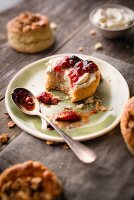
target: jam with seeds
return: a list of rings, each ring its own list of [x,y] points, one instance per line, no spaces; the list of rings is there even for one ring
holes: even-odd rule
[[[23,107],[27,110],[30,111],[34,110],[35,106],[34,100],[33,99],[30,94],[26,89],[22,88],[18,88],[14,90],[12,95],[12,99],[13,98],[15,103],[18,105],[22,106]]]
[[[42,94],[37,97],[38,101],[46,105],[57,105],[59,101],[59,99],[58,98],[53,96],[50,92],[42,92],[44,93],[40,93]]]
[[[55,120],[57,121],[68,122],[74,122],[82,120],[81,119],[80,113],[79,115],[76,111],[72,110],[65,109],[60,113],[59,113]]]

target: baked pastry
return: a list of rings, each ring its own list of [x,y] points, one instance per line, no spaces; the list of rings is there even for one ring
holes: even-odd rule
[[[121,118],[121,125],[120,123],[121,128],[121,132],[127,147],[132,154],[134,155],[134,95],[133,97],[129,99],[125,107],[124,108]]]
[[[0,199],[3,200],[53,200],[58,198],[61,192],[61,185],[56,175],[44,166],[38,162],[28,161],[21,164],[17,164],[5,170],[0,176]]]
[[[100,76],[101,74],[98,67],[93,61],[87,60],[83,60],[76,56],[67,56],[65,57],[60,57],[52,59],[49,60],[47,64],[48,66],[45,75],[45,89],[48,90],[54,89],[62,91],[67,94],[68,94],[71,100],[71,102],[76,102],[82,100],[91,96],[94,94],[100,82]]]
[[[7,27],[8,40],[10,45],[15,49],[20,52],[29,53],[36,53],[44,50],[49,48],[54,42],[54,37],[52,31],[50,27],[49,22],[47,17],[41,14],[37,13],[25,12],[14,18],[8,22]]]

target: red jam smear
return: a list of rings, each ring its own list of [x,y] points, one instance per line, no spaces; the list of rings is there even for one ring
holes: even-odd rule
[[[38,101],[46,105],[57,105],[59,101],[60,100],[56,97],[54,97],[54,95],[49,92],[42,92],[44,93],[40,93],[42,94],[37,97]]]
[[[14,100],[16,104],[20,105],[26,109],[26,110],[30,111],[34,110],[35,106],[34,100],[33,99],[30,95],[28,91],[22,88],[17,88],[19,89],[15,89],[12,95],[13,95]]]
[[[80,114],[79,114],[73,110],[64,110],[60,113],[59,113],[55,120],[57,121],[68,122],[74,122],[82,120],[81,119],[81,118]]]
[[[79,77],[83,75],[83,74],[88,72],[89,73],[93,73],[97,71],[98,69],[97,65],[92,61],[86,60],[83,61],[83,60],[80,61],[75,64],[75,65],[70,71],[68,75],[70,79],[72,87],[73,85],[74,87],[74,83],[78,81]]]
[[[54,70],[56,72],[60,72],[67,68],[73,67],[77,62],[81,60],[81,59],[76,56],[69,56],[71,57],[67,56],[64,58],[59,62],[55,65]]]

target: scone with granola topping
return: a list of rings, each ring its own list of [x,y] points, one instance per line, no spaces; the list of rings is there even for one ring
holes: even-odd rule
[[[44,50],[47,49],[53,45],[54,41],[54,37],[51,29],[49,23],[48,18],[44,15],[37,13],[25,12],[14,18],[8,22],[7,27],[8,40],[10,45],[15,49],[20,52],[29,53],[36,53]]]
[[[0,176],[0,200],[54,200],[58,198],[60,196],[61,192],[61,184],[58,179],[56,175],[47,168],[38,162],[32,161],[28,161],[21,164],[17,164],[5,170]]]

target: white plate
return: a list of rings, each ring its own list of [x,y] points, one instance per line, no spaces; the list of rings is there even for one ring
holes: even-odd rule
[[[103,100],[103,104],[112,110],[103,112],[96,113],[98,114],[90,116],[90,122],[82,127],[73,129],[68,131],[68,132],[74,139],[82,141],[94,138],[102,135],[106,133],[115,127],[119,123],[121,116],[122,111],[125,104],[129,98],[129,89],[127,84],[125,80],[121,74],[118,70],[108,63],[104,61],[94,57],[78,54],[74,54],[84,59],[89,59],[94,61],[98,65],[100,70],[102,74],[103,80],[98,88],[96,94]],[[41,129],[41,122],[39,118],[33,116],[29,116],[21,112],[14,104],[11,99],[11,94],[13,90],[18,87],[23,87],[28,89],[32,91],[36,95],[44,91],[44,74],[46,69],[45,62],[50,59],[61,56],[70,55],[75,55],[73,54],[59,54],[61,55],[56,55],[44,58],[28,65],[18,72],[14,78],[10,82],[7,88],[5,99],[6,108],[9,114],[16,124],[25,131],[37,137],[42,139],[60,142],[64,140],[54,131],[45,131]],[[61,101],[58,105],[52,106],[49,108],[44,107],[45,112],[53,114],[58,112],[63,109],[66,105],[70,105],[76,109],[76,104],[72,104],[69,99],[64,101]],[[63,97],[65,96],[62,92],[56,92]]]

